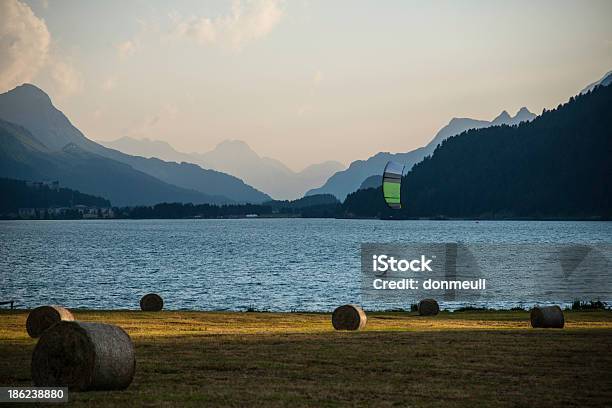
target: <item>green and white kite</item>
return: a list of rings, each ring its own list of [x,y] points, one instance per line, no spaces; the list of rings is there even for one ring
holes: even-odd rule
[[[386,204],[392,209],[401,209],[401,182],[404,166],[394,162],[389,161],[385,167],[383,175],[382,185],[383,187],[383,193]]]

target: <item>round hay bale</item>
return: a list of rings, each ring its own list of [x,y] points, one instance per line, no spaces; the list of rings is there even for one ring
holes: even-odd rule
[[[438,303],[435,299],[424,299],[419,302],[418,309],[419,315],[424,316],[433,316],[438,314],[440,310]]]
[[[135,371],[135,354],[133,344],[128,334],[121,327],[100,323],[89,323],[74,321],[63,321],[53,326],[42,334],[32,354],[31,371],[34,386],[47,387],[65,386],[72,390],[80,391],[93,390],[117,390],[127,388],[132,381]]]
[[[55,305],[44,305],[46,306],[41,306],[34,309],[28,315],[26,323],[26,329],[30,337],[35,338],[39,337],[48,328],[61,321],[73,321],[74,318],[71,312],[67,309],[63,307]]]
[[[359,330],[365,328],[367,321],[367,316],[360,306],[352,304],[348,304],[339,307],[335,309],[332,315],[332,324],[335,330]]]
[[[559,306],[555,306],[541,307],[535,307],[531,310],[530,315],[531,326],[534,328],[564,328],[564,315],[562,310]]]
[[[140,300],[140,304],[141,310],[146,311],[162,311],[164,302],[162,298],[158,294],[150,293],[143,296]]]

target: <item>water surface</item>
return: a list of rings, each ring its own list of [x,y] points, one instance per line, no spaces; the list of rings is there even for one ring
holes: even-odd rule
[[[227,310],[244,310],[249,309],[283,311],[299,310],[329,311],[339,304],[360,301],[360,244],[364,242],[393,243],[411,242],[524,243],[612,243],[612,222],[418,221],[342,220],[326,219],[240,219],[236,220],[87,220],[65,221],[0,221],[0,301],[14,299],[19,307],[32,307],[42,304],[60,304],[74,308],[117,309],[137,308],[139,296],[150,291],[163,295],[168,309]],[[488,300],[486,306],[509,307],[526,301],[518,294]],[[408,308],[413,299],[406,299],[405,305],[387,304],[383,301],[363,305],[370,309]],[[517,277],[507,275],[508,283]]]

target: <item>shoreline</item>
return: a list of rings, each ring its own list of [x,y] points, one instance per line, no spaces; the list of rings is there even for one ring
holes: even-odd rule
[[[162,318],[186,315],[215,316],[224,316],[248,320],[251,316],[257,319],[276,318],[290,318],[294,316],[305,316],[319,319],[323,317],[331,317],[333,311],[263,311],[259,310],[241,311],[179,309],[175,310],[169,309],[153,312],[134,309],[90,309],[68,308],[78,321],[77,315],[87,316],[91,315],[124,316],[136,319]],[[500,318],[515,320],[526,317],[526,321],[529,322],[530,309],[498,309],[464,308],[460,310],[442,310],[435,316],[422,316],[415,310],[402,310],[398,309],[380,310],[364,310],[367,316],[381,317],[390,316],[400,319],[412,319],[423,320],[430,319],[437,320],[469,318],[480,318],[484,321],[493,320]],[[584,319],[591,317],[610,321],[610,326],[612,330],[612,308],[584,309],[574,309],[566,308],[562,309],[564,314]],[[25,317],[32,309],[12,309],[0,308],[0,316]],[[0,329],[4,324],[0,322]]]
[[[522,306],[518,306],[507,308],[483,307],[475,305],[467,305],[454,308],[445,308],[440,310],[439,314],[484,313],[498,313],[529,312],[534,306],[540,306],[559,305],[564,312],[608,312],[612,313],[612,304],[608,301],[603,301],[599,300],[564,302],[545,302],[535,303],[523,302]],[[288,310],[279,310],[248,308],[244,310],[226,309],[212,309],[164,308],[161,312],[186,313],[228,313],[243,314],[247,313],[266,314],[305,314],[322,315],[333,313],[333,308],[326,310],[302,310],[298,309]],[[142,311],[136,308],[118,308],[114,309],[69,307],[64,305],[74,312],[79,312],[128,313],[132,312],[137,313],[142,313]],[[382,314],[388,313],[403,314],[414,314],[417,309],[417,304],[413,304],[406,308],[373,309],[363,308],[367,313]],[[0,307],[0,314],[7,312],[29,312],[34,308],[15,307],[11,308],[7,307]],[[444,306],[444,301],[439,304]]]
[[[308,217],[284,215],[281,216],[233,217],[216,217],[212,218],[202,217],[170,218],[51,218],[47,219],[33,218],[0,218],[0,221],[123,221],[130,220],[134,221],[153,220],[188,220],[192,221],[199,220],[230,220],[287,219],[330,220],[358,220],[397,221],[437,221],[441,222],[454,221],[472,221],[476,222],[505,221],[509,222],[516,221],[530,221],[569,222],[612,222],[611,218],[602,217],[553,218],[522,217],[510,218],[442,218],[438,217],[426,218],[421,217],[417,218],[395,218],[373,217]]]

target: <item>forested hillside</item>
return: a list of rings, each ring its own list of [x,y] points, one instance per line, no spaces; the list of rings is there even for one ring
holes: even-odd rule
[[[609,218],[612,214],[612,87],[597,87],[593,92],[571,98],[569,102],[543,114],[531,122],[513,126],[505,125],[467,131],[444,141],[431,156],[419,163],[403,178],[401,190],[403,209],[392,211],[385,206],[380,189],[360,190],[348,196],[344,204],[344,212],[350,216],[373,216],[402,218],[423,217],[496,218]]]

